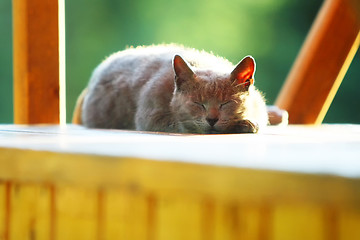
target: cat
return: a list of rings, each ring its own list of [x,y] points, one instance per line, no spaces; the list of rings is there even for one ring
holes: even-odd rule
[[[94,71],[87,87],[78,102],[77,121],[87,127],[92,128],[130,129],[143,131],[208,134],[223,133],[256,133],[268,124],[268,114],[264,98],[254,85],[255,61],[251,56],[246,56],[235,66],[225,59],[206,52],[184,47],[179,45],[154,45],[127,49],[113,54],[103,61]]]

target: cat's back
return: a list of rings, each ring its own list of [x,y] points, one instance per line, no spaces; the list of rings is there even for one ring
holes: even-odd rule
[[[145,82],[150,79],[152,75],[164,72],[164,74],[170,74],[169,79],[173,80],[174,75],[173,71],[172,62],[175,55],[181,55],[184,59],[188,61],[191,66],[196,69],[207,69],[220,72],[229,72],[234,67],[230,62],[225,59],[206,52],[173,44],[168,45],[159,45],[131,48],[117,52],[111,55],[100,64],[94,71],[92,79],[96,82],[100,80],[114,79],[121,74],[122,76],[131,75],[131,77],[126,79],[126,81],[134,82],[139,81]]]
[[[164,68],[171,69],[171,53],[169,52],[170,48],[162,47],[155,47],[143,47],[131,48],[121,51],[115,53],[106,58],[94,71],[90,82],[97,84],[101,81],[110,81],[108,80],[116,81],[117,78],[122,76],[122,81],[133,82],[140,79],[150,79],[150,75]]]

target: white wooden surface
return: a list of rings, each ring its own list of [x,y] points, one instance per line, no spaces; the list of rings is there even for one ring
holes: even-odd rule
[[[88,129],[74,125],[61,126],[51,125],[28,126],[16,125],[0,125],[0,147],[27,149],[68,153],[77,153],[101,155],[106,156],[131,157],[164,161],[174,161],[214,165],[286,171],[295,172],[329,174],[350,177],[360,177],[360,125],[323,125],[315,127],[308,126],[269,127],[259,134],[202,135],[147,133],[117,130],[100,130]]]

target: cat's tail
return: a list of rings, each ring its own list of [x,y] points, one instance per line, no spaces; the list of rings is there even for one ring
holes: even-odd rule
[[[81,93],[78,98],[73,113],[72,123],[75,124],[82,125],[82,108],[85,96],[87,94],[88,90],[86,87]]]

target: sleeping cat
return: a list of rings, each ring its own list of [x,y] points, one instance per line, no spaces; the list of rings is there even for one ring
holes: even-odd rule
[[[79,105],[81,112],[79,117],[82,124],[91,128],[103,128],[132,129],[144,131],[156,131],[178,133],[254,133],[268,124],[268,115],[264,99],[254,85],[255,61],[251,56],[244,57],[235,67],[227,60],[203,51],[199,51],[175,45],[160,45],[154,46],[133,48],[115,53],[102,62],[94,71],[87,88],[83,95],[83,101]]]

